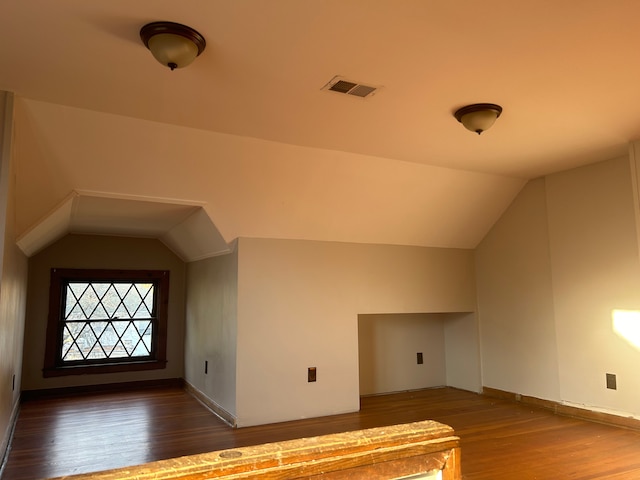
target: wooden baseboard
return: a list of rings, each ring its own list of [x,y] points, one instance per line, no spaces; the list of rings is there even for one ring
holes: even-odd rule
[[[54,398],[75,395],[91,394],[101,392],[109,392],[138,389],[155,388],[184,388],[184,380],[181,378],[171,378],[169,379],[147,380],[143,381],[125,382],[106,384],[66,387],[36,390],[25,390],[21,392],[22,402],[41,399]]]
[[[6,463],[8,460],[9,452],[20,408],[20,398],[18,398],[13,407],[6,431],[4,433],[4,437],[0,441],[0,479],[2,477]]]
[[[232,427],[237,429],[236,417],[208,397],[202,392],[191,384],[185,380],[184,385],[185,390],[199,401],[219,417],[226,423]]]
[[[565,405],[555,401],[540,399],[535,397],[518,394],[488,387],[483,387],[482,394],[490,397],[513,401],[550,410],[556,414],[609,425],[637,430],[640,430],[640,419],[599,412],[583,408]]]

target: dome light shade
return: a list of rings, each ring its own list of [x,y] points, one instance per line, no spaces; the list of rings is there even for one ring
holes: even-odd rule
[[[502,107],[496,104],[484,103],[467,105],[459,109],[454,114],[455,118],[462,123],[464,127],[473,132],[480,134],[491,127],[502,112]]]
[[[171,22],[153,22],[142,27],[140,34],[141,39],[145,45],[159,62],[173,70],[177,68],[182,68],[192,63],[194,59],[203,52],[206,46],[206,42],[203,36],[195,30],[187,26]]]

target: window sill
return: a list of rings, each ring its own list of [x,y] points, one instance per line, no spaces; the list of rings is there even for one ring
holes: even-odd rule
[[[43,376],[46,378],[72,375],[95,374],[117,373],[161,369],[166,368],[166,361],[143,361],[141,362],[133,362],[91,365],[66,366],[53,368],[47,368],[43,369]]]

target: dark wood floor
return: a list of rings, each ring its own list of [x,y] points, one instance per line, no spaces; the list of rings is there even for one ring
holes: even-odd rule
[[[61,399],[33,400],[22,405],[10,453],[3,475],[3,480],[34,479],[97,471],[179,456],[263,443],[429,419],[433,419],[452,426],[461,438],[463,478],[468,480],[587,479],[640,479],[640,432],[557,416],[547,411],[454,389],[442,388],[363,398],[361,412],[264,426],[231,429],[188,394],[179,389],[151,389],[121,393],[101,393]]]

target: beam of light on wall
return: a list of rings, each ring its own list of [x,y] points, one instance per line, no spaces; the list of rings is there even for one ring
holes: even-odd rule
[[[613,329],[615,333],[624,339],[636,348],[640,349],[640,310],[612,310],[612,317]]]

